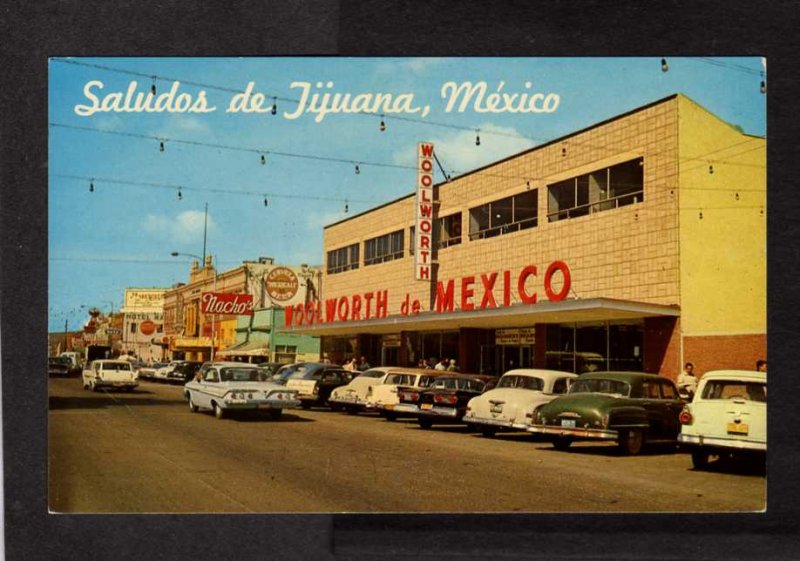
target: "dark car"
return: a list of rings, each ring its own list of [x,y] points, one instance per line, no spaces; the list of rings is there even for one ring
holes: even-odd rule
[[[357,373],[345,370],[338,366],[322,363],[299,363],[296,369],[286,380],[286,388],[297,390],[297,397],[301,402],[302,408],[307,409],[315,405],[320,406],[327,405],[328,399],[334,389],[349,383]],[[336,410],[341,409],[337,405]]]
[[[198,361],[182,361],[170,372],[167,375],[166,381],[171,384],[178,384],[182,385],[194,379],[196,372],[199,370],[203,363]]]
[[[497,381],[495,377],[480,375],[462,375],[438,377],[429,389],[419,392],[417,419],[419,426],[425,429],[429,428],[434,424],[445,424],[462,423],[468,403],[472,398],[494,387]]]
[[[627,454],[638,454],[646,441],[676,442],[680,429],[679,415],[686,402],[680,398],[677,388],[671,380],[657,375],[632,372],[597,372],[584,374],[574,380],[567,394],[539,407],[533,412],[528,431],[545,435],[551,438],[554,446],[559,449],[566,449],[573,441],[598,439],[617,442],[621,451]]]
[[[64,377],[72,375],[72,363],[70,359],[66,357],[48,357],[48,376],[55,376]]]
[[[263,369],[268,376],[271,376],[277,373],[279,369],[285,365],[284,363],[274,362],[264,362],[257,365]]]

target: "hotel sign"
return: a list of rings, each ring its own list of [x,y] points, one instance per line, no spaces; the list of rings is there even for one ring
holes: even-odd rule
[[[414,263],[416,280],[431,281],[431,258],[433,219],[433,144],[428,142],[419,142],[418,147],[418,168],[415,211],[415,254]]]

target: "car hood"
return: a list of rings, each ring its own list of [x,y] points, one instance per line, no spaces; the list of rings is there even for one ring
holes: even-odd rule
[[[623,397],[610,394],[598,393],[578,393],[564,395],[543,406],[540,410],[542,414],[551,416],[566,412],[574,412],[582,415],[591,413],[600,414],[611,407],[623,405],[627,405],[631,402],[627,397]]]

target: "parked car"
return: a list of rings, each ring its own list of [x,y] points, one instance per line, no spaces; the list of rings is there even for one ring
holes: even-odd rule
[[[485,436],[490,437],[500,431],[526,430],[528,422],[527,416],[536,406],[546,403],[567,392],[570,380],[576,378],[575,374],[561,371],[538,369],[514,369],[505,373],[494,388],[472,399],[468,403],[463,419],[465,423],[479,431]]]
[[[468,403],[471,399],[494,387],[496,383],[496,378],[489,376],[464,374],[442,376],[436,379],[428,389],[420,391],[416,390],[406,391],[400,389],[398,393],[400,402],[394,409],[398,412],[406,408],[416,416],[419,426],[425,429],[429,428],[434,424],[445,424],[462,423]]]
[[[684,447],[690,450],[694,469],[701,469],[707,466],[710,455],[721,456],[765,455],[767,448],[767,378],[765,372],[728,370],[707,372],[701,379],[692,402],[685,406],[679,417],[682,426],[678,441]]]
[[[276,373],[281,367],[286,365],[284,363],[274,362],[263,362],[258,364],[258,366],[265,370],[270,376]]]
[[[196,373],[200,368],[203,363],[198,361],[182,361],[176,365],[172,371],[168,373],[166,381],[171,384],[178,384],[182,385],[194,379]]]
[[[646,441],[676,442],[680,430],[679,415],[685,404],[672,380],[657,375],[633,372],[601,372],[584,374],[572,383],[568,394],[538,407],[533,413],[528,431],[549,436],[557,449],[566,449],[575,440],[597,440],[616,441],[621,451],[631,455],[638,454]]]
[[[155,369],[152,378],[154,381],[161,382],[167,382],[169,375],[182,361],[172,361],[165,365]]]
[[[280,367],[267,379],[270,381],[281,385],[285,385],[289,377],[300,369],[305,369],[308,363],[301,362],[297,363],[287,364]]]
[[[255,365],[246,363],[226,362],[215,362],[203,366],[204,372],[201,380],[192,380],[184,385],[184,396],[192,413],[202,409],[210,409],[217,418],[221,419],[236,411],[267,411],[271,419],[279,419],[284,409],[297,407],[301,404],[296,398],[296,392],[276,384],[265,381],[263,371]]]
[[[354,372],[355,377],[348,384],[335,388],[329,398],[329,403],[333,406],[340,407],[350,414],[355,414],[362,411],[369,411],[375,408],[368,403],[372,395],[373,387],[384,382],[389,374],[399,367],[382,366],[369,369],[360,373]]]
[[[141,379],[152,379],[154,376],[156,370],[161,368],[167,365],[167,363],[162,363],[154,363],[149,366],[145,365],[140,367],[138,370],[138,377]]]
[[[72,367],[72,363],[70,359],[66,357],[48,357],[48,376],[66,377],[70,375],[70,371]]]
[[[314,406],[323,406],[328,405],[328,399],[334,389],[347,384],[351,381],[354,373],[335,365],[320,363],[304,363],[304,365],[298,368],[288,377],[285,388],[297,391],[297,397],[301,402],[302,409],[308,409]],[[334,408],[339,409],[334,403]]]
[[[389,421],[394,421],[398,416],[407,414],[395,412],[395,408],[399,403],[398,391],[401,387],[406,390],[420,390],[429,387],[436,378],[451,373],[430,369],[408,368],[398,367],[388,375],[383,383],[374,385],[366,403],[368,408],[376,410]]]
[[[122,389],[131,392],[138,384],[138,380],[136,374],[128,361],[112,360],[96,360],[87,364],[82,374],[83,388],[95,391],[103,387],[110,387]]]

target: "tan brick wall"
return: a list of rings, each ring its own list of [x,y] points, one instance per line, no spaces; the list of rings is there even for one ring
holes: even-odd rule
[[[677,188],[677,101],[673,98],[551,145],[537,149],[440,186],[438,216],[462,212],[462,244],[439,251],[438,280],[455,279],[457,304],[460,278],[469,274],[476,277],[476,299],[480,298],[480,273],[511,270],[513,287],[518,273],[525,265],[537,265],[539,275],[528,288],[537,292],[540,301],[546,298],[541,282],[546,268],[553,260],[563,260],[571,269],[573,293],[581,298],[606,297],[662,304],[679,304]],[[397,313],[403,296],[408,292],[428,309],[429,283],[413,280],[413,257],[408,254],[408,228],[413,224],[413,195],[378,209],[324,229],[325,252],[403,228],[406,258],[364,267],[361,246],[361,266],[357,270],[324,276],[322,298],[329,298],[387,289],[389,293],[389,315]],[[547,184],[640,156],[644,157],[644,202],[583,217],[547,223]],[[539,222],[536,228],[477,241],[468,241],[470,207],[526,191],[526,179],[538,192]],[[494,295],[500,300],[499,280]],[[520,301],[514,289],[513,302]]]

